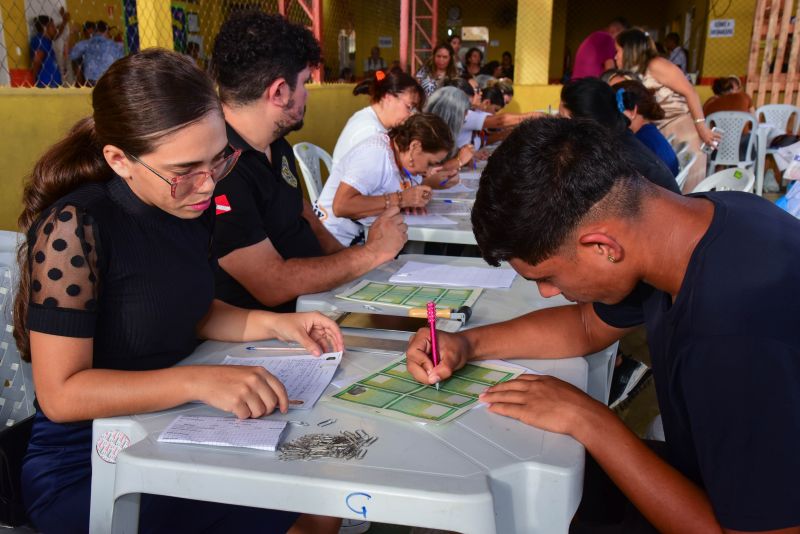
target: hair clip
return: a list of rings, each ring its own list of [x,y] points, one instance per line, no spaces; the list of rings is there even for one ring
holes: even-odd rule
[[[617,107],[620,113],[624,113],[626,109],[623,98],[624,92],[625,94],[625,88],[621,88],[616,91],[616,99]]]
[[[375,73],[375,79],[379,82],[385,79],[386,78],[386,74],[383,71],[379,70]]]

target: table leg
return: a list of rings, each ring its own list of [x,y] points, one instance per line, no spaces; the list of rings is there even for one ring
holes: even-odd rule
[[[112,534],[136,534],[138,530],[140,503],[140,493],[123,495],[116,499],[113,507],[112,518],[112,525],[111,530]]]
[[[755,193],[760,196],[763,196],[765,169],[768,130],[764,128],[758,128],[756,132],[757,140],[757,153],[756,176]]]

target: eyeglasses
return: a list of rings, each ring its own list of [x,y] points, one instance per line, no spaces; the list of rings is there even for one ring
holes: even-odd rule
[[[236,164],[242,152],[240,149],[234,149],[228,145],[234,151],[229,155],[225,157],[208,171],[199,171],[183,175],[176,176],[170,179],[166,178],[153,168],[135,156],[126,152],[126,155],[140,164],[164,181],[170,185],[172,198],[177,199],[182,199],[199,190],[209,177],[212,179],[215,185],[229,174]]]

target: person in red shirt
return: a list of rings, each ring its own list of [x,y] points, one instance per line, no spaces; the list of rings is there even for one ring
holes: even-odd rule
[[[612,20],[604,29],[593,32],[580,44],[575,56],[574,67],[572,75],[572,80],[588,77],[598,77],[608,69],[615,67],[615,40],[617,35],[630,27],[626,19],[619,17]]]

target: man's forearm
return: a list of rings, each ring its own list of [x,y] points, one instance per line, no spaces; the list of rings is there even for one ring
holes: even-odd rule
[[[580,441],[612,480],[645,517],[661,532],[690,533],[714,533],[723,532],[716,519],[707,495],[675,469],[661,459],[624,425],[620,419],[608,409],[598,403],[596,408],[588,415],[581,417],[573,436]]]
[[[375,268],[381,264],[379,258],[367,250],[365,246],[352,246],[327,256],[307,258],[294,258],[286,260],[278,268],[268,270],[256,289],[249,289],[259,301],[268,306],[275,306],[289,301],[301,295],[328,291],[353,280]]]
[[[593,327],[595,319],[591,312],[591,304],[576,304],[538,310],[511,320],[464,331],[463,335],[467,338],[473,348],[476,359],[511,358],[561,358],[587,355],[599,351],[616,341],[624,331],[610,328],[597,329]]]
[[[311,205],[305,198],[302,203],[304,203],[302,215],[309,224],[319,243],[323,251],[326,255],[335,253],[345,248],[326,228],[315,214]]]

